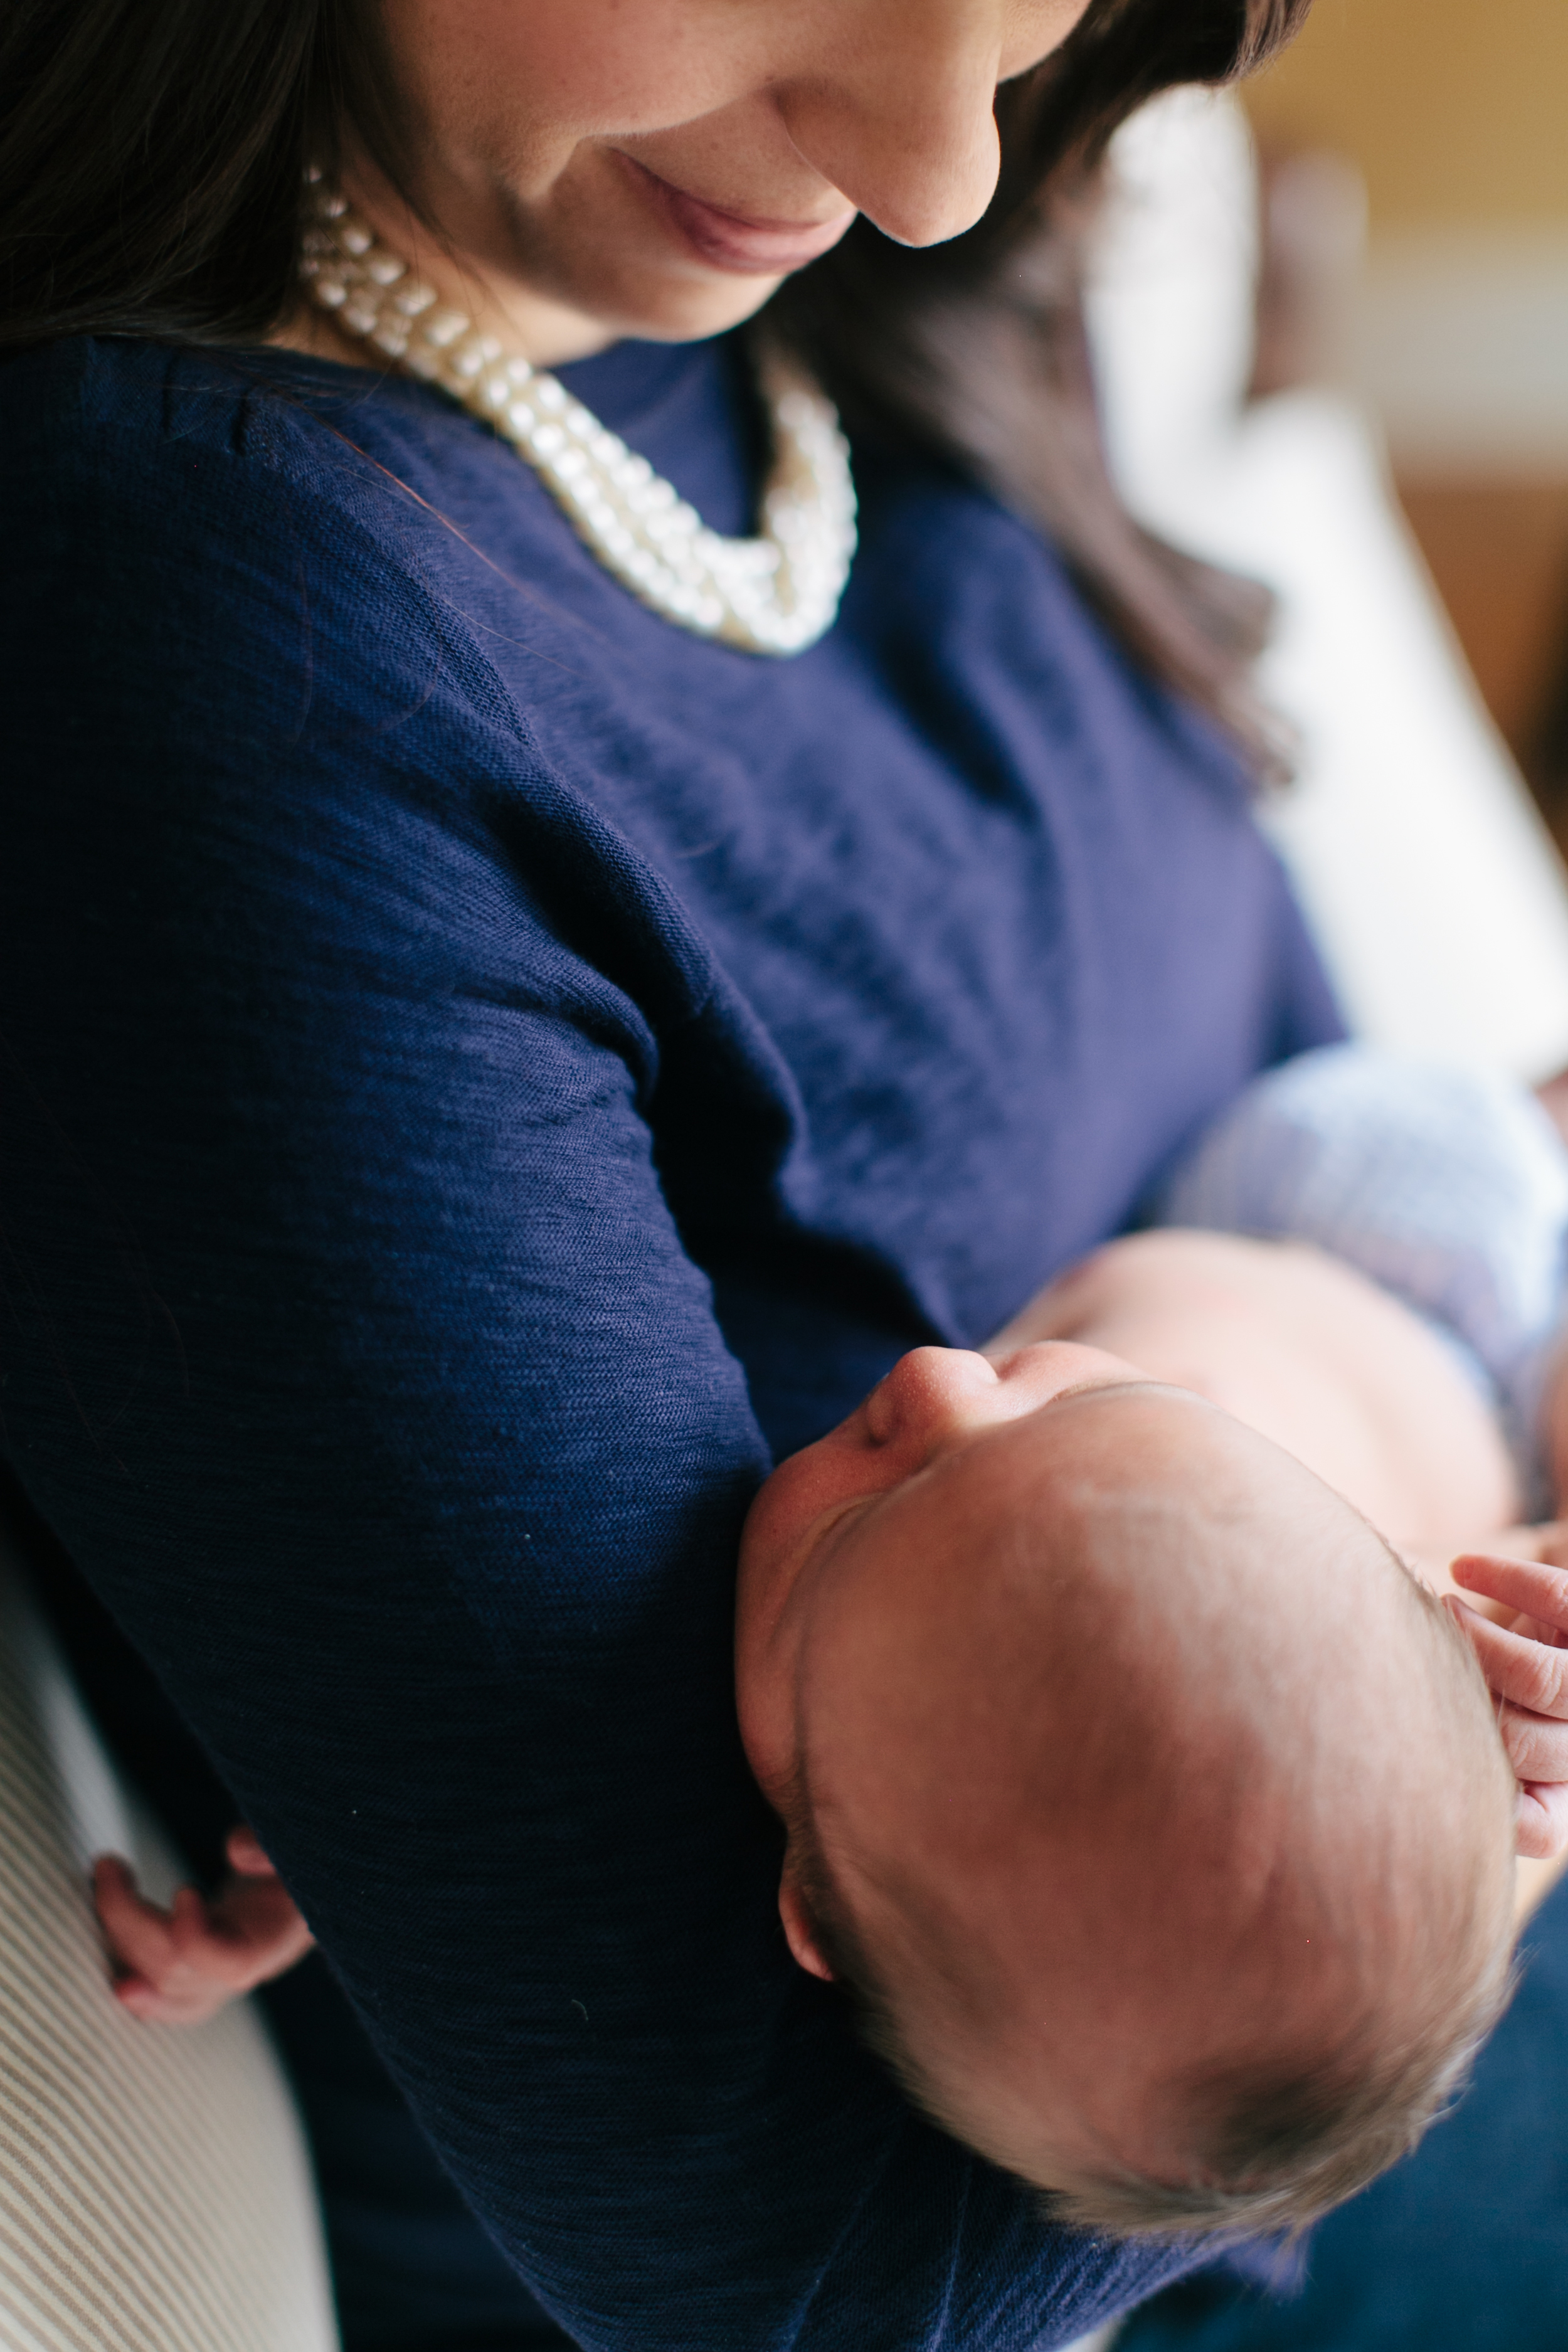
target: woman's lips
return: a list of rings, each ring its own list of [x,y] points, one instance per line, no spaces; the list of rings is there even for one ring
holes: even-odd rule
[[[837,242],[855,216],[852,207],[820,224],[748,219],[722,210],[668,183],[628,156],[621,154],[643,192],[660,210],[679,236],[707,266],[740,275],[767,277],[782,276],[817,257]]]

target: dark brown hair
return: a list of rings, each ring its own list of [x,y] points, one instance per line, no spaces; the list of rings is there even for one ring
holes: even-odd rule
[[[1303,18],[1310,0],[1092,0],[1081,23],[1053,58],[998,93],[1004,166],[995,200],[975,229],[935,249],[903,250],[861,220],[835,251],[788,283],[768,310],[773,329],[803,352],[855,427],[921,447],[973,475],[1050,533],[1087,593],[1143,667],[1227,720],[1264,768],[1270,751],[1246,681],[1267,622],[1265,592],[1179,554],[1134,525],[1116,498],[1101,454],[1079,299],[1079,250],[1096,170],[1112,130],[1141,100],[1174,83],[1228,80],[1271,55]],[[10,0],[0,18],[0,352],[84,331],[231,344],[261,338],[293,305],[308,163],[331,170],[348,123],[395,184],[406,184],[401,130],[368,0]]]

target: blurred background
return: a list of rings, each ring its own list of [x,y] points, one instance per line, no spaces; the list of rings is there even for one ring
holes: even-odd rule
[[[1265,288],[1258,390],[1316,374],[1358,389],[1381,420],[1400,498],[1489,710],[1531,784],[1560,844],[1568,843],[1568,0],[1320,0],[1297,46],[1246,93],[1265,172],[1268,268],[1281,282]]]

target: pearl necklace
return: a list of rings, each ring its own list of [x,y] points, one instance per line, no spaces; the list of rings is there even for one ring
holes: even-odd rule
[[[491,425],[534,467],[593,554],[644,604],[689,630],[755,653],[786,656],[815,644],[835,619],[856,546],[855,498],[847,449],[830,403],[776,353],[763,359],[759,376],[771,423],[773,456],[762,502],[761,535],[730,540],[709,530],[688,503],[549,373],[539,371],[438,299],[338,195],[321,192],[300,265],[310,296],[341,331],[367,342],[390,362],[437,385]]]

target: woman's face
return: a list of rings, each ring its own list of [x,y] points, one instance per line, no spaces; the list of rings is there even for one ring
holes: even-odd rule
[[[784,276],[828,248],[861,211],[898,242],[922,247],[955,236],[984,211],[998,169],[992,102],[997,84],[1047,56],[1077,22],[1088,0],[382,0],[392,68],[412,118],[416,194],[459,257],[515,311],[520,295],[552,349],[534,354],[548,363],[629,334],[676,341],[716,332],[752,314]],[[369,171],[349,173],[350,184],[395,237],[395,206]]]

